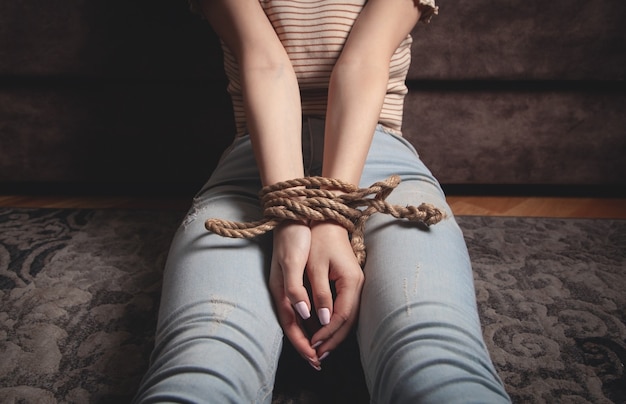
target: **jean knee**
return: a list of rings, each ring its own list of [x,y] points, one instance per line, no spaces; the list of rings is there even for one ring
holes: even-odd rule
[[[276,368],[282,345],[282,333],[277,325],[273,327],[259,320],[255,321],[255,315],[238,307],[237,303],[216,298],[180,309],[161,322],[158,332],[149,370],[144,379],[136,402],[155,402],[163,399],[190,402],[201,402],[208,397],[223,402],[266,402],[271,396]]]
[[[413,306],[411,319],[407,319],[407,314],[404,309],[399,309],[387,317],[374,333],[369,349],[363,358],[373,401],[382,403],[429,402],[435,403],[472,402],[507,402],[508,398],[491,362],[479,330],[472,321],[468,322],[453,308],[426,302]]]

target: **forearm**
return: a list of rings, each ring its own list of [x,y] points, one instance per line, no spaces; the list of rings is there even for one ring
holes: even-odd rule
[[[344,63],[340,60],[334,70],[330,81],[326,121],[323,172],[324,176],[336,178],[358,185],[385,96],[388,77],[388,64],[380,63],[370,63],[350,62]]]
[[[297,79],[287,53],[257,0],[201,0],[203,12],[217,33],[237,59],[245,107],[247,122],[262,181],[266,185],[303,175],[300,130],[301,132],[301,106]]]
[[[332,73],[329,88],[323,173],[325,176],[338,178],[358,185],[374,131],[379,118],[388,84],[390,61],[399,44],[405,39],[419,18],[420,13],[413,0],[368,0],[353,27]]]
[[[263,185],[267,185],[303,176],[301,141],[301,108],[298,84],[292,68],[287,59],[286,64],[269,68],[247,68],[243,65],[242,74],[242,84],[248,126]]]

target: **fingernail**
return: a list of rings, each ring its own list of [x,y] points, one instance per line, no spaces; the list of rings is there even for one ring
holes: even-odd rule
[[[310,317],[310,313],[307,304],[303,301],[297,302],[294,306],[296,310],[301,317],[301,318],[305,320],[309,318]]]
[[[324,353],[319,357],[319,360],[320,362],[329,356],[330,352],[331,351],[328,351]]]
[[[321,340],[317,342],[310,347],[314,349],[315,349],[320,346],[323,342],[323,340]]]
[[[319,371],[321,371],[321,366],[319,365],[319,361],[317,361],[312,358],[307,358],[310,365],[312,367],[316,370]]]
[[[330,323],[330,310],[327,308],[320,308],[317,313],[321,325],[326,325]]]

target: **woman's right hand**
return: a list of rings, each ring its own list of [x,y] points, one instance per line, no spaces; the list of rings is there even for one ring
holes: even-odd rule
[[[320,363],[315,349],[311,347],[311,343],[302,326],[302,321],[311,316],[311,304],[308,292],[304,285],[304,273],[311,247],[311,231],[307,223],[292,221],[284,221],[274,229],[273,250],[269,286],[275,302],[278,318],[284,332],[296,350],[304,358],[316,369],[320,370]]]

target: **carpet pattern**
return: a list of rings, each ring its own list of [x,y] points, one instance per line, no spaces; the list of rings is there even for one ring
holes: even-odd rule
[[[170,240],[185,212],[169,211],[30,209],[0,208],[0,402],[75,403],[129,402],[146,367],[152,345],[160,290],[161,274]],[[486,340],[494,362],[515,403],[626,403],[626,390],[626,220],[468,217],[458,217],[466,238],[474,266],[478,302]],[[353,402],[366,402],[354,341],[348,341],[342,351],[332,354],[322,374],[316,374],[286,349],[280,364],[274,403],[307,402],[339,402],[338,396],[351,397]],[[317,394],[314,383],[331,385],[335,398]],[[288,378],[305,374],[311,385],[296,387]]]

